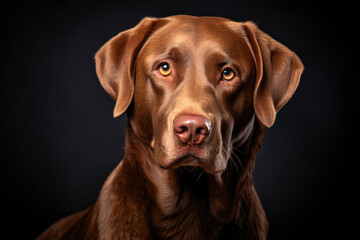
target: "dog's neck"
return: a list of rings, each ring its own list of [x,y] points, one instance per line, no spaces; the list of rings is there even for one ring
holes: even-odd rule
[[[159,237],[165,239],[194,239],[195,235],[199,240],[201,235],[205,239],[216,239],[221,227],[230,220],[230,214],[234,193],[232,190],[234,187],[232,182],[226,183],[222,177],[208,174],[199,169],[191,169],[181,168],[176,170],[169,170],[160,177],[166,181],[154,183],[157,189],[155,198],[156,204],[152,212],[152,223],[158,230]],[[155,178],[155,182],[159,180]]]
[[[250,172],[244,169],[252,166],[247,166],[245,162],[240,165],[230,161],[227,170],[220,174],[215,175],[206,173],[201,168],[190,168],[182,167],[178,169],[161,169],[156,162],[154,156],[152,148],[139,138],[130,127],[128,127],[127,136],[127,148],[132,152],[126,152],[126,159],[130,159],[140,165],[143,172],[147,182],[151,183],[148,191],[149,197],[154,200],[149,211],[150,222],[157,231],[155,238],[172,239],[190,239],[194,236],[203,236],[204,239],[216,239],[222,227],[233,219],[235,192],[238,187],[240,179],[249,176],[242,176],[242,173]]]

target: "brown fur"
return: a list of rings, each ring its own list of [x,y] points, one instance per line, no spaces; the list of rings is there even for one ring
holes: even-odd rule
[[[63,219],[51,226],[37,239],[222,239],[266,239],[268,222],[254,187],[252,173],[256,154],[261,145],[264,128],[273,125],[277,111],[291,98],[298,84],[303,67],[301,62],[293,52],[261,31],[252,22],[238,23],[222,18],[208,17],[175,16],[161,19],[146,18],[134,28],[117,35],[102,47],[95,56],[97,73],[103,87],[116,101],[114,112],[115,117],[127,110],[128,118],[124,158],[107,179],[95,204],[86,210]],[[211,123],[210,131],[201,144],[183,144],[173,133],[173,119],[182,114],[200,116]],[[231,67],[237,74],[231,82],[221,80],[221,72],[226,67]],[[172,70],[170,76],[161,76],[157,70],[160,64],[167,62]]]

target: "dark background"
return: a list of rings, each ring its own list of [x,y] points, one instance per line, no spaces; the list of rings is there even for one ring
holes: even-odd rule
[[[266,131],[262,149],[258,155],[254,174],[256,187],[270,222],[269,239],[324,239],[331,238],[348,239],[355,226],[349,217],[357,216],[355,196],[359,189],[355,184],[357,155],[352,154],[357,150],[358,137],[355,122],[358,103],[356,92],[355,55],[357,50],[356,6],[344,1],[313,2],[309,1],[267,1],[263,0],[247,1],[147,1],[80,1],[62,2],[58,5],[52,2],[38,3],[33,1],[8,3],[2,6],[1,29],[1,145],[1,200],[2,234],[11,234],[9,239],[33,239],[52,223],[67,215],[86,208],[95,201],[105,179],[123,157],[125,115],[113,120],[112,113],[114,103],[101,87],[96,77],[93,58],[94,54],[106,41],[119,32],[135,26],[144,16],[162,17],[177,14],[222,16],[237,21],[253,20],[263,30],[298,54],[305,66],[299,87],[292,99],[278,114],[275,125]]]

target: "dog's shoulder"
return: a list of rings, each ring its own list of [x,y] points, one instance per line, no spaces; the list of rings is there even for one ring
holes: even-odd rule
[[[146,187],[142,184],[143,180],[137,173],[140,169],[131,164],[137,162],[132,159],[124,159],[114,170],[110,175],[102,188],[97,204],[99,205],[98,226],[100,235],[105,239],[112,239],[118,237],[122,239],[150,239],[148,208],[149,206],[149,200],[147,197]]]
[[[93,205],[86,210],[79,212],[75,213],[56,222],[52,225],[44,232],[36,240],[40,240],[75,239],[97,239],[98,235],[96,220],[96,207],[97,206]]]

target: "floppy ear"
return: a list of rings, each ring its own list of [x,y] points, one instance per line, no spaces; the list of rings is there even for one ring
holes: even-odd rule
[[[120,33],[111,39],[101,47],[95,55],[96,68],[96,72],[102,86],[107,92],[116,102],[113,114],[116,117],[122,114],[129,106],[132,100],[134,92],[134,67],[137,56],[140,51],[142,46],[153,32],[165,24],[167,21],[163,19],[148,18],[144,18],[137,26],[129,30]]]
[[[295,53],[260,30],[257,27],[253,22],[247,22],[243,25],[254,53],[257,68],[254,93],[253,98],[253,104],[257,118],[267,127],[271,127],[274,123],[277,112],[285,105],[295,92],[299,82],[301,74],[304,68],[302,63]]]

